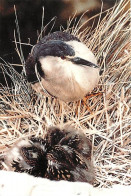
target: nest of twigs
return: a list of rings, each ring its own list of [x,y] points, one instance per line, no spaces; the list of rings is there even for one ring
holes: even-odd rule
[[[79,26],[80,23],[74,24],[72,28],[69,27],[73,20],[69,20],[67,29],[66,30],[79,37],[94,53],[101,68],[101,76],[98,87],[91,93],[100,93],[99,95],[91,96],[87,99],[87,104],[90,110],[81,102],[65,103],[54,98],[42,96],[35,93],[27,82],[22,74],[18,74],[14,69],[12,65],[9,65],[4,62],[2,66],[4,72],[10,76],[14,84],[13,88],[6,87],[0,88],[0,156],[16,141],[23,137],[34,135],[35,136],[43,136],[50,125],[57,125],[62,126],[66,123],[72,125],[78,129],[81,128],[86,135],[92,140],[92,148],[96,179],[94,185],[101,187],[109,187],[115,184],[120,184],[129,185],[131,176],[131,158],[130,143],[131,137],[130,132],[131,124],[129,103],[130,101],[130,69],[129,65],[130,55],[130,42],[129,44],[130,32],[129,26],[130,16],[129,9],[125,9],[129,1],[122,1],[106,12],[103,20],[100,13],[100,19],[97,26],[94,30],[89,27],[83,30],[83,25]],[[17,50],[21,58],[22,63],[24,63],[21,48],[21,42],[17,46]],[[16,19],[16,24],[18,25],[18,21]],[[18,26],[17,27],[17,31],[19,32]],[[20,44],[20,51],[18,47]]]

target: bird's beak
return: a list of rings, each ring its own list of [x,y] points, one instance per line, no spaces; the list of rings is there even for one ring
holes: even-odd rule
[[[69,60],[75,64],[88,66],[91,67],[95,68],[99,68],[100,67],[95,64],[87,60],[83,59],[79,57],[73,57],[75,58],[71,58],[67,59]]]

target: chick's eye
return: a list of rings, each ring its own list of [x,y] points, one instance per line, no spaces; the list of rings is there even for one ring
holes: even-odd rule
[[[67,58],[65,56],[61,56],[62,61],[63,60]]]
[[[28,157],[31,158],[37,158],[38,157],[38,153],[36,152],[31,152],[33,151],[29,152],[31,151],[28,152]]]

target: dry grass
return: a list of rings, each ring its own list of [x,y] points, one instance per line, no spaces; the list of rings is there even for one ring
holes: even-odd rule
[[[92,141],[93,156],[96,175],[96,180],[95,185],[101,187],[109,187],[115,184],[120,184],[129,185],[131,177],[131,155],[130,151],[131,137],[130,130],[131,126],[130,109],[129,105],[130,99],[130,71],[129,62],[130,58],[129,27],[129,18],[130,20],[129,10],[125,11],[126,1],[123,1],[112,9],[108,10],[105,17],[98,24],[94,31],[90,27],[85,30],[81,31],[82,27],[74,25],[72,29],[70,27],[71,20],[69,21],[67,30],[76,35],[87,44],[87,45],[95,54],[102,73],[98,87],[93,92],[102,92],[101,95],[92,97],[86,101],[89,107],[90,106],[92,113],[89,112],[86,107],[81,104],[81,102],[79,107],[78,102],[72,103],[65,103],[53,98],[49,98],[35,94],[25,80],[23,76],[14,71],[13,66],[10,69],[12,80],[15,84],[15,88],[9,89],[8,87],[0,90],[0,154],[3,154],[7,148],[22,137],[31,136],[29,135],[42,136],[46,131],[48,126],[53,125],[57,125],[62,126],[66,123],[70,124],[79,129],[80,127],[85,132]],[[17,49],[22,59],[21,50]],[[3,66],[4,73],[7,70]],[[8,64],[4,63],[6,68]],[[20,61],[24,62],[24,58]],[[78,111],[76,115],[77,105]]]

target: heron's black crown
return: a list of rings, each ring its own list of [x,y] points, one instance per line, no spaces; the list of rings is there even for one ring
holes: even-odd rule
[[[25,67],[26,71],[27,80],[32,83],[34,83],[38,81],[38,77],[36,74],[36,69],[37,67],[38,74],[40,74],[40,76],[44,77],[44,73],[41,67],[39,60],[40,57],[49,56],[55,56],[59,57],[70,56],[74,56],[75,54],[75,52],[72,47],[65,43],[67,41],[75,40],[79,42],[80,42],[80,40],[74,36],[66,32],[62,32],[59,31],[55,32],[46,36],[39,41],[33,48],[31,54],[28,56]],[[36,68],[34,67],[36,66]]]

